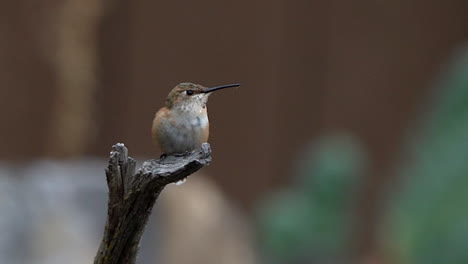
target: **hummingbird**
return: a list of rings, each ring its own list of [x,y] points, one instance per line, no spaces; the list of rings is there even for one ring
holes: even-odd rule
[[[207,142],[209,134],[209,125],[207,109],[207,105],[208,99],[212,92],[227,88],[237,87],[242,84],[231,84],[207,88],[201,85],[187,82],[179,84],[172,89],[166,99],[165,106],[158,110],[153,121],[151,132],[154,143],[159,147],[163,154],[162,157],[168,155],[182,155],[200,148],[202,143]]]

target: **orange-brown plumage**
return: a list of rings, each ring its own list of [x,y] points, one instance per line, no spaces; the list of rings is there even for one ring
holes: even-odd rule
[[[166,119],[170,120],[170,112],[168,108],[166,107],[162,107],[156,112],[155,117],[153,121],[152,128],[151,132],[153,141],[160,149],[164,154],[165,152],[164,148],[161,143],[160,132],[159,132],[161,127],[162,121],[162,119]]]

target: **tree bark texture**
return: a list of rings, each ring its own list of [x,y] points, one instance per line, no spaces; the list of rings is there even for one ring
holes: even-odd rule
[[[109,191],[108,214],[103,238],[94,262],[96,264],[135,264],[140,241],[154,204],[164,187],[168,184],[177,182],[184,179],[211,161],[211,150],[208,143],[204,143],[200,150],[181,156],[168,156],[159,160],[149,160],[144,162],[142,168],[135,173],[136,161],[128,155],[128,150],[123,144],[119,143],[112,147],[109,164],[106,170],[106,174]]]

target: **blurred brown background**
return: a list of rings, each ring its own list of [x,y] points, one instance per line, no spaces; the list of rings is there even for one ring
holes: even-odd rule
[[[371,247],[373,236],[372,227],[379,213],[378,200],[392,174],[392,167],[398,156],[401,141],[411,123],[419,114],[441,65],[457,46],[461,45],[468,37],[468,2],[461,0],[439,1],[434,0],[354,1],[333,0],[299,1],[274,0],[270,1],[139,1],[105,0],[4,1],[0,2],[0,97],[1,103],[0,160],[29,160],[44,157],[70,158],[88,155],[106,157],[111,145],[117,142],[125,142],[134,157],[155,157],[159,155],[151,143],[149,131],[154,112],[163,105],[165,96],[176,83],[189,81],[209,86],[238,82],[243,82],[242,88],[223,91],[210,98],[209,109],[214,163],[204,170],[243,208],[250,209],[268,192],[289,182],[288,173],[304,147],[318,135],[335,131],[349,131],[360,139],[372,159],[362,190],[360,224],[367,229],[359,244],[363,251]]]

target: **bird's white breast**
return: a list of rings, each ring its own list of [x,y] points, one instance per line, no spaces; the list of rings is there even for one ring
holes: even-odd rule
[[[207,115],[199,115],[195,117],[193,117],[191,118],[190,123],[192,126],[193,127],[199,127],[205,129],[208,124],[208,119]]]

